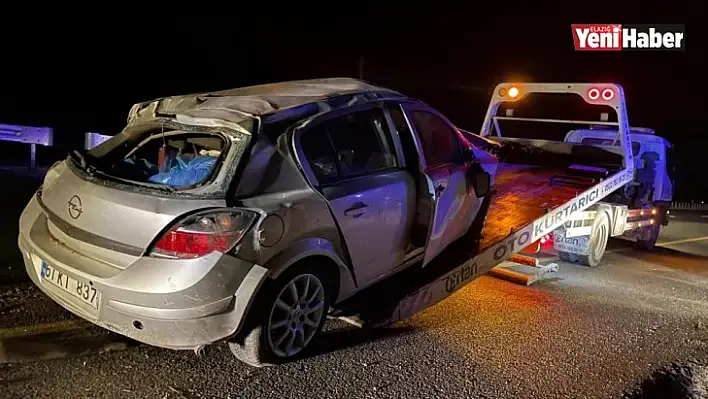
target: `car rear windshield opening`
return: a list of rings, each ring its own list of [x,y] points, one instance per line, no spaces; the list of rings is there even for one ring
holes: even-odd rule
[[[167,131],[151,135],[132,148],[121,147],[123,154],[117,157],[109,157],[117,161],[107,165],[101,165],[101,171],[114,177],[140,183],[164,185],[179,189],[189,188],[199,186],[209,179],[222,159],[221,154],[225,149],[225,140],[217,134],[188,132],[184,131]]]

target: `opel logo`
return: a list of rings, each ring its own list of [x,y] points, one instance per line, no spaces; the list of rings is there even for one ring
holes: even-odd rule
[[[68,203],[68,210],[69,214],[72,219],[77,219],[81,216],[83,212],[82,206],[82,202],[78,194],[71,197]]]

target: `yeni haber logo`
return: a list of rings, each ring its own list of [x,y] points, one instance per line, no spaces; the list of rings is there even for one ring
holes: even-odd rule
[[[609,24],[572,24],[571,26],[575,49],[577,51],[610,51],[633,50],[668,50],[681,51],[685,49],[685,25],[643,25]]]

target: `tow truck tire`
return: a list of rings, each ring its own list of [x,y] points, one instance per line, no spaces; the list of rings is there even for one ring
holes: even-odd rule
[[[589,255],[578,255],[578,262],[590,267],[596,267],[601,263],[607,244],[610,234],[610,220],[608,214],[605,212],[600,212],[594,220],[590,237],[589,250]]]
[[[653,225],[649,226],[648,231],[648,239],[637,239],[636,244],[638,249],[642,251],[651,251],[653,250],[658,239],[661,227],[659,223],[654,223]]]
[[[304,354],[321,331],[325,321],[332,293],[330,276],[324,268],[311,263],[307,263],[289,270],[265,287],[252,307],[242,333],[228,343],[231,352],[239,360],[253,367],[262,367],[294,361]],[[287,352],[283,346],[293,337],[299,348],[293,348]],[[299,299],[295,299],[292,293],[293,285],[298,288]],[[278,339],[287,331],[288,336],[279,344]],[[284,307],[286,303],[289,307],[286,311]],[[319,311],[312,311],[315,307]]]

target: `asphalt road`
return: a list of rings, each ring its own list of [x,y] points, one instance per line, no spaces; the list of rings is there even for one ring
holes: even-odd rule
[[[672,223],[663,228],[660,243],[662,247],[673,250],[708,257],[708,229],[705,228],[708,223],[708,211],[699,213],[681,212],[675,212],[675,217],[671,219]]]
[[[708,360],[708,218],[679,214],[662,233],[663,246],[653,253],[638,253],[626,242],[613,242],[602,266],[594,269],[562,262],[555,277],[527,288],[484,275],[442,302],[397,325],[369,334],[339,322],[331,322],[311,358],[278,367],[254,369],[236,362],[224,345],[217,346],[201,359],[190,352],[176,352],[139,345],[134,346],[97,328],[85,327],[26,283],[0,287],[0,355],[16,359],[14,363],[0,364],[0,398],[397,398],[420,397],[465,398],[618,398],[644,381],[652,372],[673,361]],[[65,331],[29,337],[33,329],[52,328]]]

